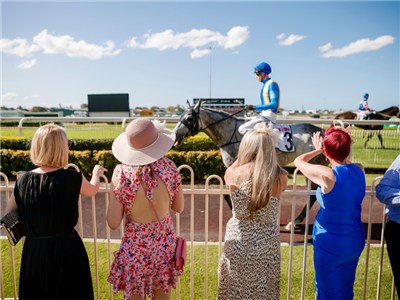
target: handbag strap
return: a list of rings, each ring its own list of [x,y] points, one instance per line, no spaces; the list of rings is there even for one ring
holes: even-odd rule
[[[155,214],[160,225],[161,227],[162,225],[156,212],[153,205],[151,200],[147,197],[146,193],[146,189],[139,175],[138,178],[141,184],[145,194],[145,196],[148,200]]]

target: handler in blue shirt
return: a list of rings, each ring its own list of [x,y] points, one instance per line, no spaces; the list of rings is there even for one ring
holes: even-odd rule
[[[253,108],[257,111],[262,113],[250,121],[245,123],[239,127],[238,131],[244,135],[247,131],[252,130],[257,123],[269,121],[276,123],[276,114],[279,109],[280,92],[278,84],[269,77],[269,75],[272,71],[270,65],[264,62],[263,62],[254,68],[254,71],[258,80],[263,83],[260,95],[261,100],[261,104],[256,106],[249,105],[248,107]]]
[[[376,187],[376,196],[382,203],[387,205],[385,211],[388,218],[384,234],[387,242],[387,249],[394,277],[397,294],[400,292],[400,154],[389,168],[380,182]]]

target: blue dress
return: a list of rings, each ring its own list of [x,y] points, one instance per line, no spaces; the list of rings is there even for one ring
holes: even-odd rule
[[[365,195],[365,175],[359,167],[353,164],[349,164],[331,168],[335,175],[335,184],[332,190],[328,194],[323,194],[319,186],[316,195],[321,207],[315,219],[313,230],[314,263],[315,271],[315,284],[317,296],[319,300],[333,299],[338,300],[349,300],[354,298],[353,288],[356,269],[360,255],[365,245],[365,235],[363,225],[361,221],[361,204]]]

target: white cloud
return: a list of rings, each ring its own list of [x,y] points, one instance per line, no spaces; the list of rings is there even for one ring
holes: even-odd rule
[[[29,44],[27,40],[26,39],[18,38],[12,40],[4,38],[0,40],[0,44],[1,44],[0,50],[5,53],[15,55],[21,57],[26,57],[31,56],[33,52],[41,50],[39,46],[34,44]]]
[[[283,33],[281,34],[276,36],[277,39],[280,40],[284,38],[285,36],[285,34]]]
[[[249,35],[248,26],[243,27],[239,26],[236,26],[231,29],[227,34],[227,36],[224,42],[223,43],[223,47],[226,49],[232,49],[243,44],[249,37]]]
[[[125,45],[132,48],[149,49],[157,49],[161,51],[169,49],[175,50],[181,48],[188,48],[195,49],[191,54],[191,58],[197,58],[208,54],[207,49],[199,50],[197,48],[206,46],[207,44],[212,43],[218,47],[222,47],[225,49],[232,49],[243,44],[249,37],[249,33],[248,26],[243,27],[241,26],[235,26],[225,36],[218,32],[216,32],[206,29],[193,29],[190,31],[183,33],[174,33],[174,31],[170,29],[157,33],[148,33],[143,36],[144,41],[141,43],[137,41],[137,37],[134,37],[125,42]]]
[[[235,54],[239,54],[239,51],[234,51],[231,53]]]
[[[30,61],[25,61],[18,65],[17,68],[24,69],[28,69],[35,65],[36,63],[36,59],[34,59]]]
[[[40,96],[38,95],[29,95],[31,96],[27,96],[22,99],[25,100],[26,100],[30,98],[36,98]]]
[[[106,46],[105,47],[93,44],[88,44],[83,40],[77,41],[79,42],[74,41],[74,38],[68,35],[60,36],[54,36],[47,33],[47,29],[42,31],[32,39],[37,44],[43,49],[43,53],[48,54],[64,54],[71,57],[82,57],[94,60],[100,59],[101,57],[106,56],[118,55],[122,51],[120,49],[113,51],[115,45],[113,41],[109,41],[105,42]]]
[[[283,33],[280,35],[276,36],[279,41],[279,45],[286,46],[292,45],[293,44],[307,37],[307,36],[298,35],[290,34],[288,38],[284,40],[285,34]]]
[[[3,101],[10,100],[13,98],[17,97],[18,95],[18,94],[14,92],[10,92],[6,94],[4,94],[2,95],[2,99]]]
[[[192,51],[190,55],[192,59],[200,58],[201,57],[206,55],[210,53],[210,52],[212,50],[208,49],[201,50],[196,49]]]
[[[393,44],[396,38],[389,35],[385,35],[377,38],[375,40],[371,40],[368,38],[358,40],[342,48],[338,49],[334,49],[332,50],[325,48],[328,44],[319,48],[323,54],[321,56],[327,58],[332,57],[344,57],[348,55],[363,52],[371,51],[375,51],[381,49],[381,48],[390,44]]]
[[[325,52],[331,49],[332,48],[333,48],[332,44],[331,43],[327,43],[326,45],[319,47],[319,49],[321,52]]]

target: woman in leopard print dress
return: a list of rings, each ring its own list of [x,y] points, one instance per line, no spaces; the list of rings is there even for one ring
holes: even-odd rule
[[[254,130],[246,133],[240,145],[238,159],[232,166],[227,169],[225,176],[225,181],[231,192],[233,216],[228,223],[226,231],[224,251],[219,263],[219,273],[218,300],[231,299],[241,299],[264,300],[280,298],[280,244],[279,229],[277,223],[277,218],[279,203],[279,198],[287,183],[287,172],[277,164],[275,149],[278,139],[278,132],[272,128],[272,123],[268,127],[263,123],[258,123]]]

